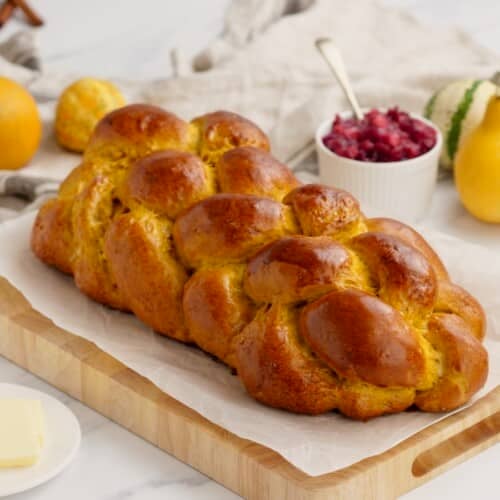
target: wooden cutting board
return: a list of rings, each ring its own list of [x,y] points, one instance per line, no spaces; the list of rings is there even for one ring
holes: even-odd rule
[[[161,391],[149,381],[102,351],[89,341],[58,328],[49,320],[34,310],[22,295],[4,279],[0,278],[0,354],[77,399],[246,498],[263,500],[390,499],[418,486],[446,470],[500,441],[500,386],[467,409],[427,428],[384,453],[364,460],[342,470],[317,477],[311,477],[298,470],[275,452],[261,445],[240,438],[217,426]]]

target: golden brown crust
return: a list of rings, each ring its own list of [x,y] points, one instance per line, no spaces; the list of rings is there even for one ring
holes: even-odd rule
[[[118,286],[126,302],[135,315],[158,332],[185,342],[191,340],[184,323],[182,308],[182,296],[184,284],[187,280],[187,273],[169,253],[167,225],[153,216],[128,213],[116,217],[108,230],[105,239],[106,254]]]
[[[216,169],[221,192],[248,194],[273,198],[277,201],[281,201],[291,190],[301,185],[289,168],[274,158],[269,152],[250,146],[236,148],[228,151],[221,157],[217,164]]]
[[[80,290],[94,300],[117,309],[128,310],[128,305],[116,283],[112,275],[105,255],[103,242],[105,232],[111,221],[114,208],[113,203],[113,184],[111,180],[105,177],[96,177],[75,199],[72,216],[72,225],[74,233],[74,242],[73,271],[75,282]]]
[[[465,290],[459,286],[448,281],[439,281],[437,301],[435,305],[435,311],[440,312],[453,313],[460,317],[467,323],[475,337],[480,341],[484,338],[486,331],[486,316],[484,311],[478,301]]]
[[[399,221],[387,218],[372,218],[366,220],[366,224],[368,231],[379,232],[385,233],[398,238],[419,251],[425,256],[433,268],[438,280],[449,280],[448,273],[444,265],[439,257],[436,253],[419,233],[412,228]]]
[[[36,256],[44,262],[66,273],[71,274],[72,268],[73,238],[71,220],[71,214],[72,204],[66,200],[51,199],[44,204],[40,209],[37,215],[32,232],[31,239],[31,247]]]
[[[347,380],[342,382],[338,405],[338,410],[343,414],[353,419],[366,421],[366,420],[383,415],[401,412],[413,405],[416,390],[412,387],[396,387],[388,388],[371,385],[361,382],[355,382]]]
[[[238,373],[247,390],[253,397],[267,405],[300,413],[317,414],[334,409],[337,403],[339,390],[336,378],[328,368],[320,363],[301,342],[296,331],[296,312],[276,303],[269,309],[261,309],[253,321],[235,339],[235,349],[238,361]]]
[[[252,146],[269,152],[270,147],[268,139],[262,130],[256,125],[242,116],[226,111],[217,111],[203,115],[192,120],[192,125],[198,130],[199,136],[198,150],[201,158],[209,164],[215,166],[222,155],[227,151],[231,149],[243,146]]]
[[[172,150],[165,150],[152,153],[136,161],[132,167],[125,182],[121,196],[126,205],[141,205],[159,214],[175,219],[179,213],[197,202],[215,193],[215,186],[209,168],[194,154]]]
[[[432,389],[423,392],[417,395],[415,403],[421,410],[433,412],[449,411],[467,402],[473,394],[479,390],[485,383],[488,371],[488,356],[486,350],[474,336],[467,324],[458,315],[437,313],[431,317],[428,327],[428,336],[430,341],[442,354],[444,359],[442,376]]]
[[[301,413],[315,414],[336,409],[351,418],[362,419],[402,411],[415,403],[425,411],[451,410],[467,401],[485,382],[488,358],[479,341],[484,337],[486,317],[480,305],[467,292],[450,281],[445,267],[425,240],[414,229],[389,219],[365,219],[355,198],[345,191],[322,185],[300,185],[291,171],[268,153],[269,141],[258,127],[235,113],[211,112],[188,123],[154,106],[134,105],[112,112],[99,123],[81,164],[63,181],[57,197],[41,207],[32,231],[32,249],[41,260],[73,275],[76,283],[91,298],[114,308],[132,311],[149,326],[180,341],[194,343],[237,370],[250,394],[265,404]]]
[[[243,271],[243,266],[238,265],[199,269],[189,280],[185,286],[183,303],[184,314],[191,337],[202,349],[218,358],[230,366],[235,368],[236,362],[232,346],[232,340],[255,315],[255,307],[242,290],[241,284]]]
[[[196,204],[179,216],[175,222],[173,234],[178,251],[184,262],[190,267],[197,267],[201,265],[236,262],[242,261],[264,244],[282,235],[294,232],[295,228],[287,207],[270,199],[247,195],[227,194],[218,194]]]
[[[197,138],[187,123],[173,114],[151,105],[143,104],[132,104],[118,109],[106,115],[98,124],[94,130],[84,154],[84,159],[88,161],[105,157],[112,160],[119,160],[124,157],[137,158],[155,150],[164,149],[177,149],[185,151],[194,149]]]
[[[376,232],[366,232],[355,237],[352,241],[352,247],[367,265],[379,291],[380,298],[402,312],[406,318],[414,325],[419,326],[423,324],[432,311],[437,293],[437,285],[434,271],[426,258],[421,253],[398,238],[387,234]]]
[[[347,272],[350,264],[350,256],[345,248],[331,239],[326,237],[289,236],[281,238],[267,245],[261,250],[249,261],[245,275],[244,288],[246,293],[256,302],[273,303],[271,302],[292,303],[313,299],[337,287],[341,273]]]
[[[337,236],[345,234],[351,236],[359,231],[359,226],[362,219],[358,201],[349,193],[339,189],[327,186],[315,184],[309,184],[297,188],[289,193],[284,199],[284,203],[292,207],[301,227],[303,234],[310,236]]]
[[[60,185],[58,196],[59,198],[66,199],[72,202],[77,195],[98,175],[96,165],[84,162],[72,170]]]
[[[415,336],[404,320],[400,313],[379,299],[365,293],[353,289],[331,292],[303,308],[300,318],[300,330],[313,352],[338,374],[350,380],[360,380],[375,385],[386,387],[390,386],[411,387],[417,385],[423,376],[424,368],[423,354]]]
[[[72,222],[74,201],[77,196],[96,176],[93,166],[89,164],[83,163],[72,170],[61,184],[57,198],[50,199],[43,204],[38,213],[32,230],[31,241],[31,247],[36,256],[44,262],[55,267],[68,274],[73,274],[73,259],[75,248]]]

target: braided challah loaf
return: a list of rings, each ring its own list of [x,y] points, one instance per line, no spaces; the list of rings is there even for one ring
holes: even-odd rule
[[[228,112],[209,113],[188,123],[154,106],[131,105],[108,114],[97,127],[80,164],[63,183],[57,198],[47,202],[40,210],[33,229],[32,248],[39,259],[73,276],[77,285],[86,295],[107,306],[132,312],[158,332],[184,342],[193,343],[235,369],[251,395],[265,404],[301,413],[316,414],[335,409],[353,418],[363,419],[404,410],[413,404],[425,411],[448,411],[466,402],[486,381],[489,357],[481,344],[485,329],[484,313],[475,299],[450,281],[445,267],[423,238],[411,228],[390,219],[365,219],[356,200],[344,191],[321,185],[301,185],[288,168],[269,155],[269,143],[262,131],[248,120]]]

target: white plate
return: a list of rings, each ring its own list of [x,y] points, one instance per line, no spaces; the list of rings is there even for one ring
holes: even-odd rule
[[[31,467],[13,468],[0,468],[0,497],[24,491],[46,482],[61,472],[73,459],[79,447],[81,440],[81,434],[79,422],[71,411],[59,401],[45,393],[23,386],[4,383],[0,383],[0,399],[13,398],[33,399],[41,401],[44,413],[46,429],[46,440],[39,461]]]

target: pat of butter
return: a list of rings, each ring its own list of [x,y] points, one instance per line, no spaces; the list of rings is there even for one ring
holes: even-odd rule
[[[0,468],[5,467],[19,467],[32,465],[38,461],[44,441],[44,433],[45,429],[42,406],[40,401],[32,400],[0,399]]]

